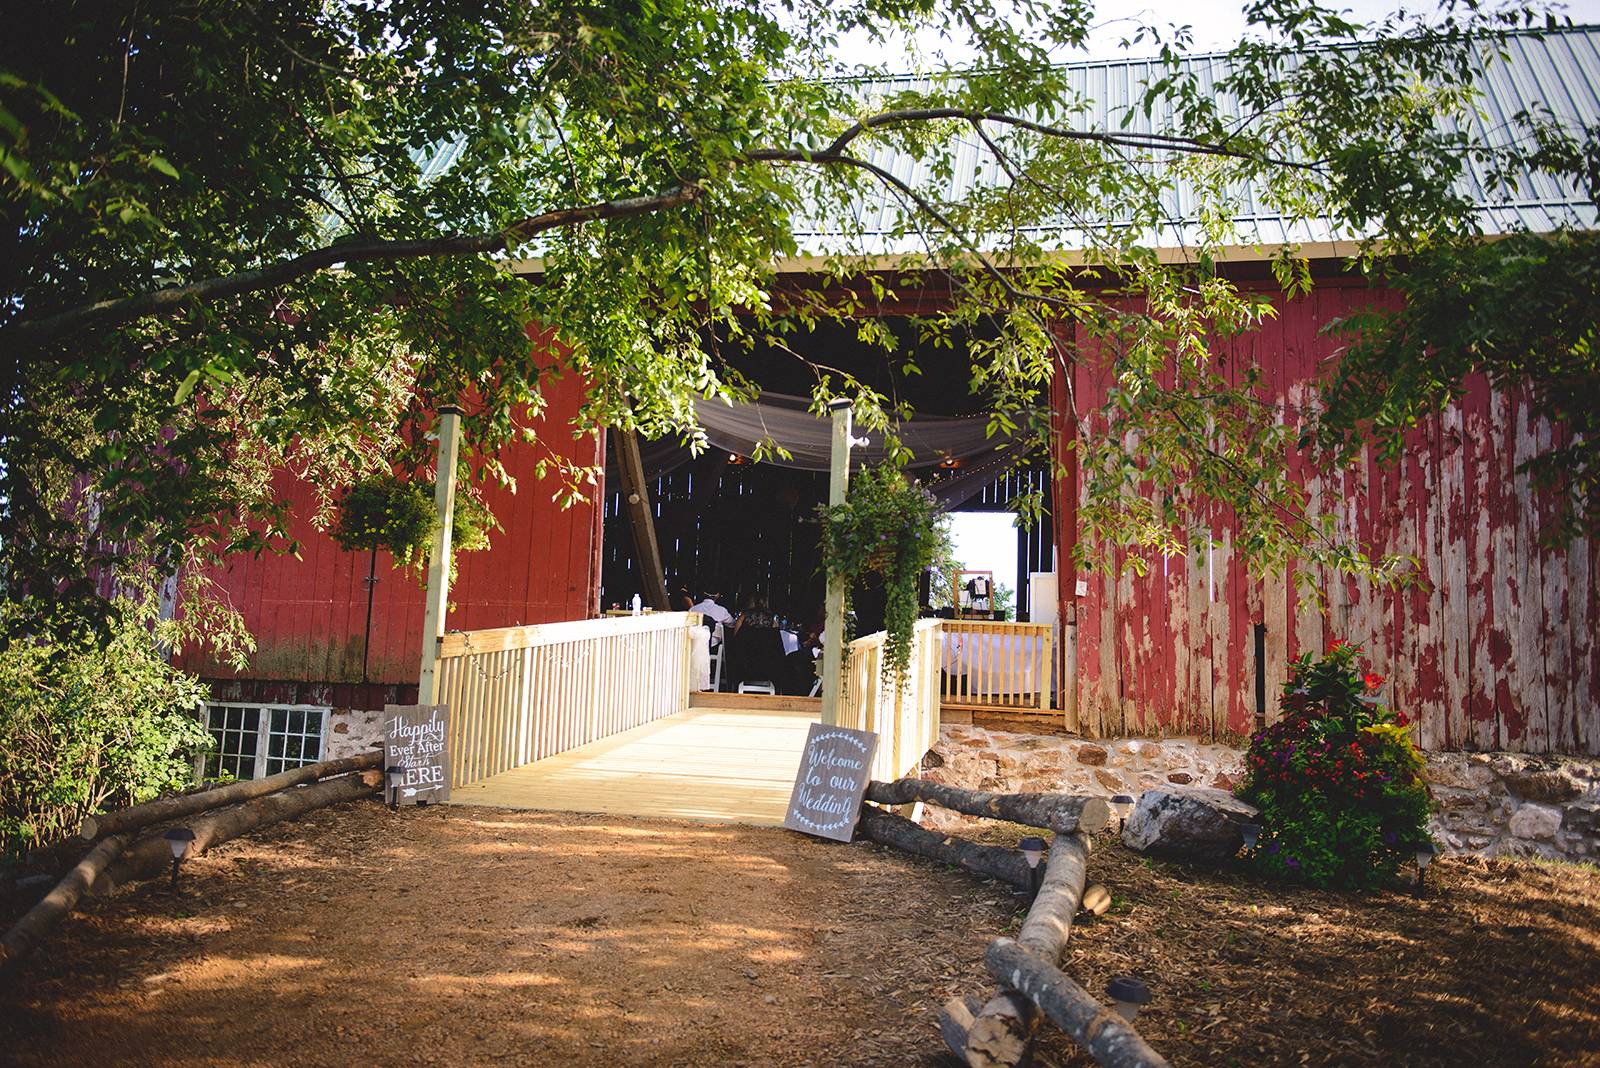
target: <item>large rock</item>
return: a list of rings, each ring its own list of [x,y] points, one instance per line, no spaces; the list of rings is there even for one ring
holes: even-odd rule
[[[1558,767],[1531,766],[1507,774],[1504,780],[1508,788],[1524,800],[1547,803],[1558,803],[1576,798],[1583,793],[1582,785]]]
[[[1553,838],[1557,830],[1561,828],[1564,814],[1558,809],[1537,804],[1530,803],[1519,807],[1509,820],[1508,827],[1512,835],[1524,839],[1544,839]]]
[[[1123,843],[1133,850],[1183,859],[1219,863],[1232,859],[1243,845],[1241,825],[1257,821],[1257,809],[1222,790],[1197,786],[1169,785],[1147,790],[1142,794],[1123,832]]]

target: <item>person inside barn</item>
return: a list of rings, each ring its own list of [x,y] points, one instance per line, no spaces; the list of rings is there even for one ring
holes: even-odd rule
[[[733,621],[733,615],[728,609],[719,603],[720,592],[709,590],[702,593],[701,600],[693,605],[692,610],[699,612],[704,616],[709,626],[713,626],[718,623],[726,625]]]

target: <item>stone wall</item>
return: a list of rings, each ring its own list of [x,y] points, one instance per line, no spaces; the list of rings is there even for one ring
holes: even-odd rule
[[[1432,828],[1444,851],[1600,861],[1600,762],[1496,753],[1429,753],[1428,773],[1437,808]],[[945,725],[938,745],[923,760],[923,775],[930,780],[974,789],[1140,795],[1146,789],[1166,784],[1199,785],[1231,790],[1242,779],[1243,751],[1190,738],[1099,740],[1095,741],[995,731],[972,725]],[[931,807],[927,818],[939,829],[956,829],[965,819]]]
[[[383,740],[383,712],[379,710],[369,710],[345,708],[334,708],[329,715],[329,722],[324,759],[332,760],[361,754],[369,750],[374,743]]]

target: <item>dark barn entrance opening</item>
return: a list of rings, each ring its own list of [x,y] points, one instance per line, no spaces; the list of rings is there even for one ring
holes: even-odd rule
[[[745,448],[713,447],[695,457],[680,441],[661,440],[639,444],[649,509],[668,592],[719,593],[721,604],[735,610],[756,602],[802,635],[820,624],[824,590],[816,522],[816,508],[827,500],[826,455],[795,456],[797,465],[778,459],[756,461]],[[1002,511],[1024,494],[1039,494],[1044,510],[1031,528],[1017,530],[1018,608],[1025,619],[1027,572],[1053,568],[1050,481],[1045,461],[1016,467],[1016,450],[995,450],[985,434],[990,405],[972,390],[967,334],[954,333],[936,343],[905,317],[883,317],[872,324],[895,334],[898,350],[890,355],[863,342],[852,327],[826,323],[789,336],[782,345],[760,345],[748,350],[725,346],[727,363],[763,388],[763,407],[784,405],[779,397],[807,398],[821,374],[848,374],[884,394],[891,404],[908,404],[916,417],[944,419],[938,430],[959,436],[958,419],[967,422],[970,457],[919,456],[911,472],[937,492],[951,511]],[[618,435],[608,435],[601,594],[605,608],[626,607],[637,592],[649,603],[617,462]],[[881,626],[881,593],[869,587],[853,592],[859,634]]]

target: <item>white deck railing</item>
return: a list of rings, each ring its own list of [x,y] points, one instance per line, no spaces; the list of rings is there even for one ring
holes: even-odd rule
[[[946,705],[965,708],[1049,709],[1052,695],[1051,656],[1053,645],[1053,626],[1045,624],[943,619],[941,623],[944,678],[940,700]]]
[[[691,628],[701,625],[699,613],[677,612],[451,633],[440,639],[437,701],[449,708],[449,750],[452,787],[459,787],[529,762],[557,754],[679,712],[688,706]]]
[[[919,620],[912,638],[911,655],[904,687],[897,686],[885,659],[885,632],[879,632],[853,641],[847,648],[844,684],[841,689],[838,725],[879,733],[878,747],[873,762],[872,778],[887,781],[906,775],[938,741],[940,722],[940,676],[942,656],[939,619]]]
[[[698,612],[609,618],[447,634],[439,643],[438,702],[449,707],[449,747],[452,787],[460,787],[532,761],[552,756],[683,711],[690,696],[690,648],[693,629],[702,625]],[[941,707],[1047,709],[1051,700],[1050,625],[927,619],[917,622],[905,686],[896,686],[884,659],[884,632],[854,640],[847,648],[838,724],[879,734],[872,776],[885,781],[907,775],[938,741]]]

